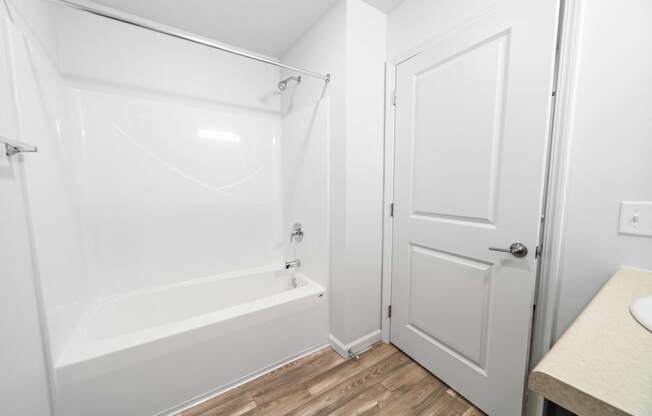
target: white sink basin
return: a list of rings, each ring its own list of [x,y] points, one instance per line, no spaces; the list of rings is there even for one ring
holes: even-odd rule
[[[630,306],[630,312],[635,319],[643,326],[648,330],[652,332],[652,296],[647,296],[638,299],[633,302]]]

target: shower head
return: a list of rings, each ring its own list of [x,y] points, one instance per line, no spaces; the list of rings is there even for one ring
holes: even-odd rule
[[[289,82],[292,81],[296,81],[298,85],[299,84],[301,83],[301,76],[298,76],[294,77],[289,77],[283,80],[278,83],[278,89],[281,91],[285,91],[287,88]]]

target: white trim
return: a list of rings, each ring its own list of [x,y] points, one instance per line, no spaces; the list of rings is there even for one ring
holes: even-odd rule
[[[457,31],[459,31],[473,24],[482,18],[495,11],[497,2],[493,2],[486,7],[472,14],[451,27],[445,29],[445,30],[432,34],[419,44],[393,56],[389,61],[392,65],[394,67],[423,52],[430,49],[441,42],[444,38]]]
[[[562,246],[566,215],[567,180],[575,96],[575,80],[578,68],[579,44],[583,0],[566,0],[563,19],[561,24],[562,30],[559,57],[559,63],[554,120],[552,128],[547,199],[545,210],[545,226],[543,236],[543,255],[541,259],[540,275],[530,358],[531,368],[540,361],[553,344],[553,337],[557,316],[559,292],[561,283],[559,279],[563,253]],[[543,398],[530,393],[528,403],[527,414],[531,416],[543,415]]]
[[[370,333],[353,341],[349,344],[345,344],[338,339],[333,334],[329,335],[330,344],[333,349],[344,358],[348,358],[353,354],[358,354],[366,350],[375,343],[381,340],[381,330],[375,330]]]
[[[185,402],[158,413],[156,416],[171,416],[179,414],[184,411],[214,398],[273,371],[292,362],[329,347],[325,344],[316,347],[312,347],[305,350],[255,372],[241,378],[233,382],[223,386]]]
[[[391,216],[390,206],[393,202],[394,197],[393,192],[394,162],[394,136],[395,114],[394,98],[395,84],[395,64],[388,62],[386,66],[385,128],[384,153],[384,179],[383,202],[383,244],[382,251],[383,255],[382,262],[381,318],[381,328],[382,340],[389,344],[390,338],[391,321],[388,315],[388,309],[391,302],[391,275],[392,261],[393,219]]]

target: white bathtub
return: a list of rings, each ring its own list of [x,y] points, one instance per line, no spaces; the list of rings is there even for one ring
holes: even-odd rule
[[[297,288],[293,287],[291,274],[285,271],[269,268],[253,271],[199,279],[171,286],[98,300],[88,308],[56,366],[57,406],[61,415],[70,416],[95,415],[148,416],[170,414],[213,395],[257,374],[326,344],[328,331],[327,297],[325,289],[300,273],[295,274]]]

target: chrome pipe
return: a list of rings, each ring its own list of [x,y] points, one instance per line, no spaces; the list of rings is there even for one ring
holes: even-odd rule
[[[285,64],[266,58],[221,45],[211,40],[175,29],[167,27],[164,28],[151,22],[144,20],[136,21],[125,16],[121,16],[108,10],[87,4],[81,4],[68,0],[49,0],[58,4],[120,22],[151,31],[191,42],[232,54],[300,73],[322,80],[328,84],[331,78],[330,74],[322,74],[297,67]]]

